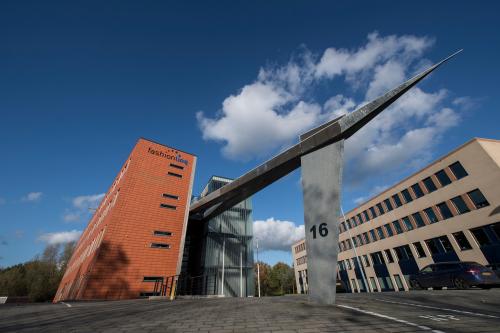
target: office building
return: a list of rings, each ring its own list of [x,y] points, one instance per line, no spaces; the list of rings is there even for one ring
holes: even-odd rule
[[[417,172],[368,200],[346,214],[346,219],[339,219],[339,232],[338,279],[346,290],[352,292],[369,291],[410,290],[409,275],[434,262],[453,261],[474,261],[484,265],[500,265],[500,141],[476,138],[466,143]],[[292,245],[297,289],[302,292],[307,292],[307,251],[304,240]]]

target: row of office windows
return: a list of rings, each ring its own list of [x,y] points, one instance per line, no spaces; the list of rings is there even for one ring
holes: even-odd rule
[[[355,236],[339,243],[340,252],[350,250],[353,246],[357,247],[381,240],[399,234],[423,227],[427,225],[424,220],[424,216],[430,224],[440,221],[436,212],[437,209],[443,221],[454,216],[447,202],[443,201],[435,206],[426,208],[422,211],[416,212],[400,219]],[[478,188],[465,194],[469,197],[476,209],[487,207],[489,203]],[[470,212],[469,208],[465,202],[462,196],[456,196],[450,200],[459,215]]]
[[[400,207],[407,203],[408,203],[425,195],[419,182],[418,182],[409,187],[380,202],[364,211],[348,219],[340,224],[340,233],[345,232],[347,227],[350,229],[369,221],[388,212]],[[457,180],[466,177],[468,174],[459,161],[458,161],[448,166],[451,171]],[[442,169],[434,174],[441,187],[449,185],[452,181],[444,169]],[[432,177],[427,177],[421,181],[429,194],[437,190],[437,187]],[[410,192],[410,187],[413,193],[413,197]]]
[[[304,242],[300,244],[296,246],[295,245],[294,251],[295,249],[295,253],[301,252],[305,250],[305,242]]]
[[[297,265],[301,265],[306,263],[307,261],[307,256],[306,255],[299,258],[296,259],[296,261]]]
[[[424,258],[428,256],[424,248],[425,247],[432,256],[454,252],[453,247],[447,235],[441,236],[400,246],[393,249],[388,249],[360,256],[360,260],[364,267],[370,267],[372,264],[377,265],[389,263],[393,263],[397,261],[407,260],[415,258],[414,254],[415,252],[417,258]],[[479,247],[490,245],[496,243],[500,243],[500,222],[475,228],[469,230]],[[451,235],[462,252],[473,248],[463,231],[457,231]],[[350,270],[354,267],[356,258],[339,261],[339,270]],[[485,230],[491,230],[493,237]],[[410,246],[414,249],[414,253],[411,249]],[[392,253],[396,254],[395,258]]]

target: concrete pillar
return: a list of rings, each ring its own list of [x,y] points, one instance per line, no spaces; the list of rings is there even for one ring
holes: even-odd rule
[[[308,275],[308,288],[310,300],[322,304],[335,304],[338,245],[338,220],[340,213],[340,195],[342,179],[343,157],[344,139],[312,153],[301,157],[301,165],[304,209]]]

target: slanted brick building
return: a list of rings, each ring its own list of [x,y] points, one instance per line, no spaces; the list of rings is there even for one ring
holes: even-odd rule
[[[69,299],[124,299],[152,295],[155,282],[180,273],[184,238],[186,230],[196,162],[196,156],[141,138],[133,149],[80,238],[53,302]]]

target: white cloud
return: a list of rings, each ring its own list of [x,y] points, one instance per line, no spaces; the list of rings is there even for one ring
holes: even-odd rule
[[[276,220],[272,217],[265,220],[259,220],[254,222],[253,226],[254,238],[259,240],[259,249],[264,250],[262,251],[271,250],[290,251],[292,244],[304,238],[305,236],[304,225],[296,226],[293,222],[287,221]]]
[[[353,200],[356,205],[359,205],[363,203],[375,195],[376,195],[382,192],[388,188],[390,186],[388,185],[377,185],[370,190],[366,196],[358,197]]]
[[[83,217],[88,215],[97,208],[104,197],[105,193],[100,194],[86,195],[78,196],[72,199],[72,209],[67,209],[62,218],[66,222],[79,222]]]
[[[40,200],[43,194],[42,192],[31,192],[22,198],[22,201],[29,202],[36,202]]]
[[[381,36],[373,33],[368,35],[367,42],[358,48],[348,49],[331,47],[325,50],[320,56],[316,56],[306,49],[283,66],[261,69],[256,81],[245,86],[237,93],[226,98],[218,115],[213,118],[207,117],[201,112],[196,115],[204,140],[213,140],[223,144],[222,152],[227,158],[245,160],[264,156],[295,141],[299,134],[323,122],[351,111],[402,82],[430,63],[422,56],[434,43],[433,38],[408,35]],[[381,114],[346,142],[346,183],[350,186],[362,183],[365,179],[403,167],[418,167],[432,158],[429,148],[437,144],[445,131],[459,123],[460,115],[455,108],[462,109],[470,99],[459,97],[449,102],[449,93],[445,89],[435,90],[425,90],[420,86],[412,89],[387,110]],[[319,98],[311,92],[320,84],[332,85],[342,81],[344,90],[354,90],[359,99],[341,94]]]
[[[60,232],[48,233],[43,234],[38,237],[38,240],[45,242],[50,245],[52,245],[66,243],[78,240],[80,236],[82,231],[77,230],[73,230],[71,231],[64,231]]]

